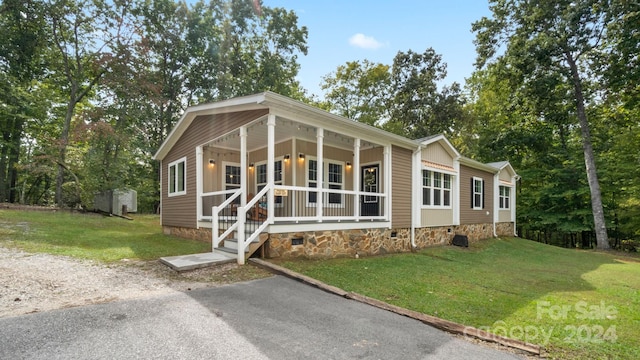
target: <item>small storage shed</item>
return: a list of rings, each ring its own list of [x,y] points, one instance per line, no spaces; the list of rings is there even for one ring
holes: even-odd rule
[[[104,191],[96,195],[94,199],[94,208],[97,210],[123,216],[123,209],[125,213],[137,212],[137,193],[135,190],[123,189],[116,189],[114,190],[110,190]]]

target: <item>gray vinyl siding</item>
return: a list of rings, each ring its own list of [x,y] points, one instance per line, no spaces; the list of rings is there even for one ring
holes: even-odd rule
[[[197,227],[196,162],[196,147],[204,144],[210,140],[227,133],[268,113],[267,109],[242,112],[220,114],[213,116],[204,116],[196,117],[180,138],[161,162],[162,170],[161,188],[162,206],[162,225],[195,228]],[[168,197],[168,172],[167,165],[173,161],[186,156],[186,195]]]
[[[494,202],[493,183],[494,179],[493,174],[461,164],[460,167],[460,218],[461,224],[472,224],[493,223]],[[484,200],[484,205],[483,209],[473,209],[471,205],[471,199],[472,195],[471,186],[471,179],[474,177],[482,178],[484,181],[484,190],[483,194]]]
[[[391,186],[392,200],[392,227],[397,228],[411,228],[411,223],[412,199],[411,197],[412,193],[411,189],[412,179],[411,173],[412,169],[412,150],[401,148],[396,146],[392,146],[391,162],[392,164],[392,182]]]

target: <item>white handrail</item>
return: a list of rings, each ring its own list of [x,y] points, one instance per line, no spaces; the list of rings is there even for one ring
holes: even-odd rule
[[[250,209],[264,196],[271,190],[272,186],[267,185],[251,199],[247,203],[244,207],[238,207],[238,221],[237,221],[239,229],[237,233],[237,259],[239,264],[244,264],[245,261],[244,256],[247,245],[257,237],[259,233],[263,231],[269,223],[269,219],[273,217],[273,211],[268,211],[266,220],[247,238],[245,232],[246,213]]]
[[[233,231],[238,228],[238,220],[222,234],[218,236],[219,228],[219,212],[224,209],[232,203],[240,194],[240,189],[236,189],[229,191],[229,190],[218,192],[210,193],[206,196],[215,195],[233,194],[218,206],[212,206],[212,251],[217,248],[221,240],[225,238]]]

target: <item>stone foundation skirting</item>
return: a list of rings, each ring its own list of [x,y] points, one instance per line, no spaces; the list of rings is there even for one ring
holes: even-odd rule
[[[193,228],[177,227],[171,226],[163,226],[163,233],[166,235],[171,235],[183,238],[196,240],[206,242],[212,242],[212,234],[211,229],[207,228],[201,228],[199,229]]]
[[[501,223],[496,223],[496,232],[498,236],[515,236],[514,222],[503,222]]]
[[[305,232],[270,234],[269,239],[266,243],[265,254],[266,258],[330,258],[362,256],[381,255],[391,253],[411,252],[411,230],[406,228],[400,229],[363,229],[311,232]],[[449,245],[455,234],[467,235],[470,242],[474,242],[493,237],[493,224],[470,224],[455,226],[416,228],[415,242],[417,249],[441,245]],[[513,223],[502,223],[500,227],[501,231],[498,235],[513,236]]]
[[[407,228],[393,229],[379,228],[377,229],[363,229],[305,232],[277,233],[269,234],[269,238],[265,244],[265,257],[270,258],[327,258],[348,257],[380,255],[394,253],[408,252],[412,250],[411,241],[411,230]],[[416,228],[415,241],[417,249],[435,246],[448,245],[456,234],[466,235],[471,243],[494,237],[492,223],[485,224],[468,224],[456,226],[448,226]],[[211,242],[211,229],[205,228],[200,229],[168,226],[163,226],[163,233],[170,235],[207,242]],[[496,232],[498,236],[513,236],[513,223],[496,223]]]

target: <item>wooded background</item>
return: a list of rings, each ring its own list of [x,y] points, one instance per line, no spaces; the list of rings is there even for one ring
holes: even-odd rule
[[[557,245],[606,248],[632,246],[640,237],[640,5],[634,0],[545,1],[534,5],[530,1],[500,0],[489,1],[493,15],[469,25],[476,35],[477,69],[465,84],[445,84],[446,65],[435,49],[399,49],[391,65],[366,61],[349,61],[321,79],[322,98],[307,92],[295,79],[299,69],[298,57],[307,54],[307,30],[292,10],[265,7],[259,0],[209,0],[188,5],[180,0],[1,0],[0,11],[0,202],[93,208],[93,195],[102,190],[128,188],[138,191],[139,212],[157,212],[159,204],[159,164],[150,159],[187,106],[270,90],[327,110],[411,138],[444,133],[463,154],[483,162],[509,160],[522,178],[517,186],[518,230],[520,236]]]

